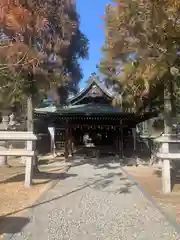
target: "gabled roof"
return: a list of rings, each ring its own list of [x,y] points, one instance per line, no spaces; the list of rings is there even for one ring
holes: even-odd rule
[[[95,78],[94,78],[90,80],[85,88],[81,91],[75,96],[72,97],[68,99],[68,103],[71,104],[76,104],[87,96],[88,92],[90,92],[90,90],[94,87],[92,86],[97,86],[100,91],[102,91],[102,92],[108,99],[112,99],[113,98],[113,94],[109,92],[107,88],[100,82]]]
[[[85,104],[66,106],[67,107],[55,106],[51,106],[44,108],[38,108],[34,110],[35,115],[38,116],[46,116],[50,117],[50,118],[54,116],[65,117],[69,117],[76,116],[74,117],[82,116],[86,117],[88,116],[97,117],[95,116],[115,117],[119,117],[123,119],[126,118],[127,122],[128,120],[129,127],[133,127],[129,124],[131,123],[135,123],[136,124],[149,119],[158,115],[158,112],[154,111],[155,112],[146,112],[142,114],[138,114],[131,112],[122,112],[120,108],[117,108],[112,106],[108,104],[103,104],[97,105],[99,104],[88,103],[90,104]]]
[[[34,112],[39,114],[44,113],[49,114],[68,115],[102,115],[106,114],[109,115],[120,114],[121,112],[121,110],[110,105],[106,104],[96,105],[98,104],[88,103],[90,104],[73,105],[65,107],[51,106],[43,108],[36,108]]]
[[[57,111],[57,107],[56,106],[50,105],[50,106],[38,108],[35,108],[34,111],[36,113],[53,113]]]

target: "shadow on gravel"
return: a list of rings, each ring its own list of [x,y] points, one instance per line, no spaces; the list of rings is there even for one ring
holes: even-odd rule
[[[78,176],[76,175],[78,174],[72,174],[66,173],[60,172],[62,173],[58,173],[42,172],[38,172],[40,173],[36,173],[33,177],[34,180],[41,180],[39,179],[48,180],[42,183],[47,183],[52,180],[57,179],[63,180],[67,178],[74,177]],[[20,174],[12,177],[0,182],[1,183],[5,184],[7,183],[16,182],[20,182],[24,181],[25,177],[25,176],[24,172],[23,174]],[[33,185],[41,184],[41,182],[39,183],[33,183]]]
[[[110,173],[105,176],[99,175],[101,174],[96,174],[96,176],[98,176],[102,178],[101,180],[91,186],[93,188],[94,188],[98,190],[102,190],[109,193],[118,194],[124,194],[131,193],[131,192],[130,188],[135,184],[128,182],[123,183],[123,186],[119,187],[120,184],[115,183],[115,177],[119,179],[118,182],[119,183],[120,183],[119,180],[121,181],[125,181],[128,180],[127,178],[123,177],[122,178],[120,177],[124,174],[120,173]],[[110,189],[107,188],[110,187]]]
[[[113,166],[107,163],[103,164],[99,164],[94,166],[99,169],[105,168],[108,169],[113,169],[111,170],[119,168],[119,166]]]
[[[0,235],[5,234],[11,234],[20,233],[25,226],[30,222],[29,218],[21,217],[0,217]]]
[[[74,159],[72,158],[69,162],[71,163],[71,167],[75,167],[87,164],[92,165],[96,168],[99,169],[97,168],[101,169],[103,168],[110,169],[118,169],[119,167],[120,165],[120,160],[115,157],[103,157],[96,159],[98,158],[92,158],[88,157],[83,159],[82,157],[79,157],[79,159],[77,158],[78,159]],[[119,165],[118,167],[118,165],[116,166],[112,166],[112,163],[118,163]]]
[[[112,172],[113,173],[109,173],[106,175],[96,174],[96,177],[100,176],[99,177],[99,179],[94,180],[94,178],[91,178],[87,179],[87,183],[86,183],[82,186],[75,189],[62,195],[58,196],[48,200],[37,202],[37,203],[32,205],[7,214],[2,216],[2,217],[6,217],[12,215],[12,214],[16,214],[25,210],[26,210],[37,207],[44,204],[54,202],[52,201],[57,201],[62,198],[66,197],[84,189],[89,187],[90,188],[94,188],[97,190],[101,190],[105,189],[105,191],[110,193],[119,194],[130,194],[131,192],[131,187],[135,184],[132,184],[128,182],[123,183],[120,188],[119,186],[121,183],[121,181],[128,180],[127,178],[122,178],[120,177],[124,174],[120,173],[116,173]],[[111,183],[112,187],[115,181],[119,180],[118,181],[119,184],[118,185],[116,181],[116,186],[114,189],[106,191],[106,187],[107,189]],[[75,174],[69,174],[69,176],[74,177],[77,175]]]

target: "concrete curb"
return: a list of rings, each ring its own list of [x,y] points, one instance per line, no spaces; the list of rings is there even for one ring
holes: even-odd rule
[[[176,220],[175,216],[169,214],[162,209],[162,208],[153,197],[152,197],[145,191],[144,191],[143,187],[139,184],[137,182],[128,172],[129,171],[125,170],[121,165],[120,167],[122,171],[133,184],[137,186],[137,187],[146,199],[161,213],[170,224],[175,229],[178,234],[180,234],[180,226],[176,221]]]
[[[55,179],[54,179],[47,183],[45,185],[41,190],[38,196],[31,202],[30,202],[26,208],[19,212],[18,216],[24,216],[30,209],[34,207],[34,204],[35,206],[42,197],[43,199],[43,197],[49,190],[54,188],[61,179],[57,179],[59,178]],[[12,239],[12,238],[14,234],[14,233],[9,234],[5,233],[2,235],[2,239],[4,240],[8,240]],[[65,166],[64,169],[65,171],[64,172],[68,172],[68,171],[70,168],[70,166]],[[9,225],[9,228],[12,229],[14,225],[13,223]],[[4,224],[2,221],[0,228],[2,225],[2,229]],[[61,170],[63,171],[63,169]],[[5,223],[5,220],[4,221]]]

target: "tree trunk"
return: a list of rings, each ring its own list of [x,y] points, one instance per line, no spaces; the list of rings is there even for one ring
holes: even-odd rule
[[[164,134],[171,134],[172,132],[172,95],[171,88],[168,86],[164,86]]]
[[[33,132],[34,131],[33,116],[33,102],[32,95],[30,95],[27,100],[27,131]],[[38,167],[38,160],[36,156],[35,156],[33,160],[33,166],[34,172],[39,172]]]
[[[27,131],[29,131],[33,132],[34,128],[33,130],[33,109],[32,96],[29,96],[27,100]]]

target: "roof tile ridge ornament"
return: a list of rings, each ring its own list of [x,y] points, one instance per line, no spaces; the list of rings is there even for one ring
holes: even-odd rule
[[[51,102],[51,104],[47,107],[50,107],[52,110],[52,112],[56,112],[57,110],[57,106],[55,102]]]
[[[85,88],[82,89],[78,94],[74,96],[69,98],[68,101],[69,103],[82,95],[92,86],[94,85],[92,84],[96,84],[108,97],[113,98],[113,93],[109,92],[109,91],[105,85],[104,85],[99,81],[95,78],[92,78],[85,87]]]
[[[71,107],[71,104],[65,103],[67,104],[59,104],[59,107],[63,109],[67,109],[67,108]]]
[[[52,112],[56,112],[57,111],[57,107],[56,106],[52,106]]]

